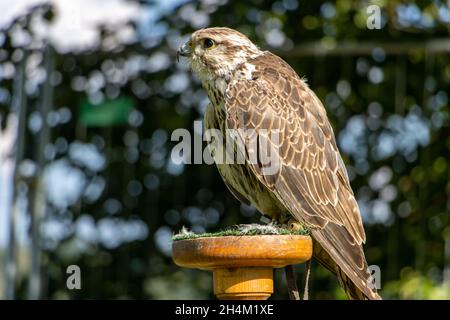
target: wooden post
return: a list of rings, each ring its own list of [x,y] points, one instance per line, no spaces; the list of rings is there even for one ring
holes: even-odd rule
[[[219,300],[264,300],[269,298],[273,292],[273,269],[284,267],[288,265],[303,263],[312,258],[312,241],[309,236],[299,235],[256,235],[252,236],[233,236],[207,237],[173,241],[173,258],[176,264],[182,267],[213,271],[214,287],[214,293]]]

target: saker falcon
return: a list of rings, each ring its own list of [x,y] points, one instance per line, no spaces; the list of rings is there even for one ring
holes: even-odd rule
[[[358,207],[325,110],[321,102],[308,86],[285,61],[270,52],[261,50],[240,32],[227,28],[208,28],[195,31],[189,40],[179,49],[178,54],[187,58],[192,70],[200,79],[209,96],[210,102],[205,115],[205,127],[219,129],[226,140],[226,130],[235,129],[244,145],[245,163],[228,163],[224,161],[216,164],[220,173],[231,192],[241,201],[253,205],[263,214],[282,224],[293,221],[308,227],[314,242],[313,255],[317,261],[337,276],[350,299],[381,299],[372,287],[362,246],[366,239]],[[269,144],[270,150],[277,153],[279,163],[275,172],[266,173],[262,161],[250,161],[251,156],[258,153],[258,147]],[[250,137],[242,133],[252,129],[256,134],[257,145],[248,143]],[[276,132],[276,142],[272,137],[271,132]]]

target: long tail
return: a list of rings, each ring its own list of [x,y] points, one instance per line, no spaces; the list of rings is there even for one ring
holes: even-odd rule
[[[349,299],[356,300],[381,300],[381,298],[376,291],[376,289],[369,288],[368,284],[370,275],[366,272],[367,266],[366,262],[364,272],[356,272],[353,270],[349,270],[348,263],[340,263],[344,268],[340,267],[330,255],[322,246],[318,241],[314,241],[314,247],[313,252],[315,260],[317,261],[336,276],[347,295]]]
[[[340,283],[347,295],[349,299],[356,300],[381,300],[381,297],[375,292],[371,292],[371,294],[367,295],[356,286],[353,282],[340,268],[336,266],[337,268],[337,276]]]

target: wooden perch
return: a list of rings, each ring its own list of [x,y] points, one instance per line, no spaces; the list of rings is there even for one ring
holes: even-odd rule
[[[228,236],[199,238],[174,241],[173,246],[173,258],[176,264],[182,267],[199,269],[212,271],[214,280],[214,294],[221,300],[233,299],[240,300],[264,300],[269,298],[273,292],[273,269],[284,267],[288,265],[303,263],[312,258],[312,239],[306,235],[253,235],[251,236]]]

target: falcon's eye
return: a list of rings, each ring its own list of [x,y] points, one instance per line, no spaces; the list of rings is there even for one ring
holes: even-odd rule
[[[205,38],[203,41],[203,47],[206,49],[210,49],[214,48],[216,44],[215,43],[212,39],[208,38]]]

